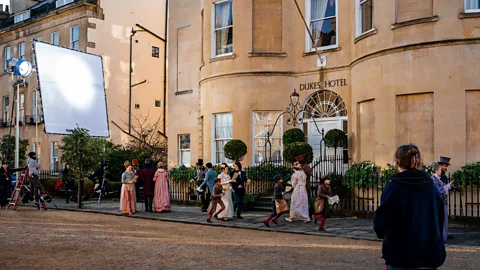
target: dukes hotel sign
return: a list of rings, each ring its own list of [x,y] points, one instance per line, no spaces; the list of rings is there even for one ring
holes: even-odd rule
[[[328,80],[324,82],[324,87],[322,88],[327,89],[337,87],[347,86],[347,84],[346,79],[338,79],[334,80]],[[322,82],[309,82],[311,83],[306,83],[300,84],[300,88],[299,86],[300,91],[309,90],[317,90],[321,89]]]

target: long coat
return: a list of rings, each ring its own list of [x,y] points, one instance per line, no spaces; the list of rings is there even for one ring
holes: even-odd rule
[[[8,202],[9,195],[10,191],[11,182],[10,177],[10,171],[8,170],[6,171],[2,166],[0,169],[0,206],[5,206]]]
[[[141,170],[139,174],[139,177],[142,182],[144,186],[144,190],[145,196],[152,197],[154,196],[155,183],[153,180],[155,173],[155,169],[151,168],[146,168],[142,170]]]

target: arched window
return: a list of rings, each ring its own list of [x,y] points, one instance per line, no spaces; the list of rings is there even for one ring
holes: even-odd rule
[[[303,106],[303,110],[310,113],[303,113],[303,119],[309,119],[312,115],[314,119],[315,118],[345,117],[347,116],[347,108],[345,103],[341,97],[336,93],[332,91],[328,90],[321,90],[311,95],[305,102]]]

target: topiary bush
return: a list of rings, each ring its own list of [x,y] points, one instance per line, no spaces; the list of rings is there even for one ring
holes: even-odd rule
[[[330,129],[325,135],[325,143],[326,147],[334,148],[335,154],[336,156],[336,149],[340,147],[346,147],[346,141],[347,137],[344,131],[337,129]]]
[[[292,143],[285,146],[283,156],[285,161],[288,162],[292,163],[296,162],[296,157],[300,155],[302,155],[306,163],[309,164],[313,161],[314,156],[312,147],[307,143],[305,142],[294,142],[296,143]]]
[[[230,141],[226,143],[224,147],[224,151],[225,157],[233,161],[240,161],[247,153],[247,145],[241,140],[236,139]]]
[[[305,142],[305,135],[303,131],[301,129],[297,128],[293,128],[286,131],[283,135],[282,141],[284,146],[285,146],[292,143],[301,142]]]

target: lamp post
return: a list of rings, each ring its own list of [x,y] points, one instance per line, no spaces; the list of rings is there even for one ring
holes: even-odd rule
[[[305,110],[300,106],[299,99],[299,95],[296,91],[296,89],[294,89],[289,98],[290,102],[285,111],[280,113],[280,114],[275,121],[273,125],[272,130],[266,132],[267,137],[264,148],[265,152],[265,158],[267,155],[269,160],[271,160],[271,145],[270,138],[274,132],[278,122],[282,115],[287,115],[286,124],[295,127],[300,125],[304,122],[303,114],[308,114],[313,121],[318,132],[321,136],[320,143],[320,155],[322,152],[322,143],[324,140],[324,129],[320,130],[316,122],[314,116],[310,112]]]
[[[20,85],[25,85],[25,78],[31,75],[33,71],[33,67],[30,61],[22,59],[11,58],[8,62],[8,71],[13,75],[18,77],[13,86],[16,87],[16,112],[15,130],[16,128],[15,135],[15,165],[14,163],[15,168],[19,168],[19,153],[20,131],[19,127],[20,121]],[[17,180],[19,174],[17,171]]]

